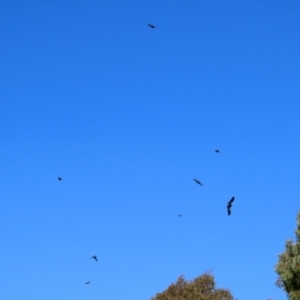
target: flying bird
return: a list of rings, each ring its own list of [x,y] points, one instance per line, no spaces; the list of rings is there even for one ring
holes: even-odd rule
[[[182,217],[182,215],[180,214],[177,216]]]
[[[91,257],[91,259],[95,259],[95,261],[98,261],[97,256],[95,255]]]
[[[221,152],[217,149],[214,151],[217,153]]]
[[[150,24],[148,24],[149,27],[153,29],[157,27],[157,26]]]
[[[58,177],[58,180],[61,181],[63,179],[60,177]]]
[[[204,185],[198,180],[194,178],[192,179],[198,184],[202,186]]]
[[[84,284],[90,284],[90,281],[88,281]]]
[[[228,201],[227,207],[228,215],[230,215],[231,214],[231,210],[230,209],[232,206],[232,204],[235,198],[233,196],[229,202]]]

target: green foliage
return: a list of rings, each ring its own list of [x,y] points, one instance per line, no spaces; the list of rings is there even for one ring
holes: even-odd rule
[[[186,281],[183,276],[179,277],[176,282],[171,284],[164,292],[156,294],[155,297],[152,297],[151,300],[232,300],[234,299],[229,290],[221,289],[216,289],[216,284],[213,276],[209,273],[205,273],[191,281]]]
[[[279,259],[278,263],[275,268],[276,272],[278,273],[279,277],[276,283],[280,288],[284,289],[287,295],[290,300],[300,300],[300,212],[298,212],[297,219],[297,228],[295,232],[296,237],[296,241],[294,244],[292,240],[288,240],[286,243],[285,250],[280,256],[279,254]]]

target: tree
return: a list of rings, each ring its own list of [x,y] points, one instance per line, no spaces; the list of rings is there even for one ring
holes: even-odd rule
[[[217,289],[216,284],[214,278],[212,274],[207,272],[191,281],[186,281],[183,276],[180,276],[175,283],[172,283],[165,291],[161,293],[157,293],[151,300],[232,300],[234,299],[229,290],[223,289]]]
[[[279,257],[279,260],[275,268],[276,271],[279,276],[277,282],[276,280],[276,285],[283,289],[287,294],[288,298],[291,300],[300,300],[300,212],[298,212],[297,217],[297,228],[295,232],[296,237],[296,241],[295,243],[291,240],[286,241],[285,250]]]

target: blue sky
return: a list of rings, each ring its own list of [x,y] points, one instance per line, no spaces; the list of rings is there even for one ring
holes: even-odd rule
[[[12,300],[148,299],[164,289],[181,275],[190,280],[212,269],[219,287],[228,288],[238,300],[286,299],[285,294],[274,285],[276,278],[274,267],[287,239],[293,237],[296,226],[296,213],[299,208],[300,58],[299,21],[300,1],[255,0],[209,1],[132,0],[72,1],[4,1],[0,2],[0,46],[1,194],[0,208],[1,282],[0,298]],[[235,195],[231,216],[227,217],[226,204]],[[194,184],[193,178],[199,179],[204,187]],[[154,30],[147,27],[148,22],[158,26]],[[98,257],[98,263],[89,258],[95,253]],[[91,285],[83,284],[90,279]]]

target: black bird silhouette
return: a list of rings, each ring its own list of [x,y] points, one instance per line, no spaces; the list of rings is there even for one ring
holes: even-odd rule
[[[153,24],[148,24],[149,27],[153,29],[157,27],[158,26],[151,25]]]
[[[198,184],[202,186],[204,185],[198,180],[194,178],[192,179]]]
[[[233,196],[229,202],[228,201],[227,207],[228,215],[230,215],[231,214],[231,210],[230,209],[232,206],[232,204],[235,198]]]
[[[177,216],[182,217],[182,215],[180,214]]]
[[[60,177],[58,177],[58,180],[61,181],[63,179]]]
[[[90,284],[90,281],[88,281],[84,284]]]
[[[95,255],[91,257],[91,259],[95,259],[95,261],[98,261],[97,256]]]
[[[221,152],[217,149],[214,151],[217,153]]]

